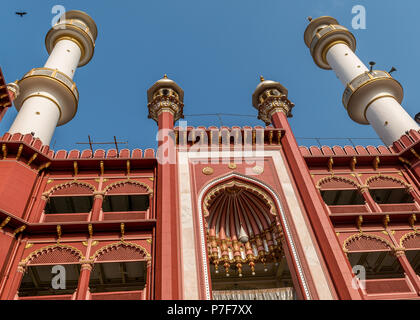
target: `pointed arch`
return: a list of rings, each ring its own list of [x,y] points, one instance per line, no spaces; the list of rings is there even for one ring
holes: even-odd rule
[[[278,222],[282,232],[284,234],[286,242],[290,249],[291,257],[297,269],[297,276],[299,279],[306,299],[311,299],[308,284],[303,271],[302,264],[298,256],[296,246],[292,236],[291,231],[283,206],[277,193],[269,186],[263,182],[253,177],[249,177],[235,172],[215,179],[211,181],[200,190],[198,197],[198,215],[199,231],[201,246],[201,254],[203,269],[203,278],[204,278],[206,298],[210,300],[210,292],[208,274],[208,266],[206,249],[205,244],[205,239],[206,233],[204,229],[205,227],[203,207],[203,201],[208,192],[214,187],[224,182],[234,179],[245,182],[260,188],[266,192],[266,193],[272,200],[276,209]]]
[[[46,246],[32,252],[24,259],[19,263],[22,265],[55,264],[75,263],[79,263],[80,260],[84,260],[85,258],[81,251],[73,246],[60,244],[55,244],[53,245]]]
[[[91,256],[90,260],[95,262],[112,261],[146,261],[151,259],[150,253],[143,247],[137,244],[122,240],[117,242],[104,246],[99,249]]]
[[[67,182],[53,186],[52,188],[47,191],[43,193],[44,196],[49,197],[52,195],[77,194],[82,194],[84,195],[89,194],[93,194],[96,190],[96,189],[93,185],[86,182],[83,182],[74,180],[74,181]]]
[[[142,182],[134,180],[129,179],[125,179],[127,180],[118,181],[108,185],[104,190],[105,195],[106,194],[115,193],[125,193],[123,194],[132,193],[145,193],[152,194],[153,192],[151,188],[146,184]]]
[[[347,253],[354,251],[367,251],[378,250],[391,251],[396,248],[387,240],[379,236],[373,235],[371,234],[359,233],[356,234],[352,235],[346,239],[343,243],[343,251]]]
[[[403,235],[400,240],[400,247],[403,247],[407,249],[416,249],[420,248],[420,233],[418,230],[414,230],[416,231],[409,232]]]
[[[344,187],[347,187],[360,189],[362,187],[357,182],[349,178],[340,176],[329,176],[322,178],[317,182],[316,187],[319,189],[325,188],[340,189]]]
[[[403,188],[407,188],[407,189],[411,187],[412,186],[401,179],[400,179],[396,177],[387,175],[378,174],[378,175],[371,176],[366,180],[366,184],[371,188],[380,187],[392,187]]]

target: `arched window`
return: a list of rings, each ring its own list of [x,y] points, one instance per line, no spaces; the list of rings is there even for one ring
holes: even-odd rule
[[[413,198],[409,191],[409,185],[403,181],[397,178],[389,176],[374,176],[367,179],[367,184],[369,187],[369,191],[373,199],[379,204],[390,204],[411,203],[415,202]]]
[[[78,213],[87,213],[91,211],[93,202],[93,193],[95,189],[92,185],[82,182],[73,181],[67,183],[61,184],[54,187],[44,194],[47,198],[46,205],[44,211],[45,214],[55,214]]]
[[[89,287],[92,295],[92,300],[117,299],[131,299],[138,300],[143,299],[143,294],[147,281],[147,263],[150,259],[150,255],[146,249],[136,244],[121,241],[103,247],[96,252],[91,258],[94,262],[92,273],[90,277]]]
[[[27,297],[56,296],[60,296],[60,299],[70,299],[77,287],[80,271],[80,266],[79,262],[83,257],[82,253],[77,249],[71,246],[57,244],[41,248],[30,254],[27,258],[22,261],[22,264],[26,265],[25,274],[21,282],[18,295],[23,298]],[[66,280],[64,284],[59,280],[55,281],[52,279],[56,276]],[[54,299],[53,297],[47,299]]]
[[[114,183],[108,186],[105,190],[105,196],[102,208],[104,212],[112,212],[143,211],[148,211],[150,204],[150,197],[152,193],[151,189],[147,185],[137,181],[126,180]]]
[[[267,297],[271,299],[295,299],[295,293],[291,273],[288,267],[283,250],[283,234],[278,215],[277,209],[271,196],[263,189],[246,181],[237,178],[233,178],[215,186],[208,191],[204,197],[202,203],[208,237],[208,248],[213,294],[214,299],[234,299],[240,296],[256,299]]]
[[[366,212],[365,200],[363,196],[360,191],[359,184],[348,178],[344,177],[331,176],[323,178],[318,181],[317,186],[320,191],[321,196],[326,204],[330,207],[331,213],[344,213],[350,210],[347,206],[358,206],[354,208],[359,212]]]

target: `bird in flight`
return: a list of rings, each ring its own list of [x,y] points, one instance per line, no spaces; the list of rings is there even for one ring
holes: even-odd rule
[[[26,12],[15,12],[15,14],[20,16],[21,17],[22,17],[28,13]]]

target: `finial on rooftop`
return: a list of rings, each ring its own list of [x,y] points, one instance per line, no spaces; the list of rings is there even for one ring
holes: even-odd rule
[[[307,17],[307,18],[310,23],[312,21],[312,17],[310,16]]]
[[[169,78],[167,76],[167,74],[164,74],[163,78],[165,79]]]
[[[264,78],[261,74],[260,79],[261,83],[262,82],[266,80]]]

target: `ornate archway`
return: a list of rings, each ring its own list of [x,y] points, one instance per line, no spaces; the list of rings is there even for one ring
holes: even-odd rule
[[[242,279],[252,277],[257,278],[265,273],[268,268],[274,269],[283,263],[289,271],[285,257],[286,252],[294,268],[292,272],[297,276],[297,283],[293,282],[292,287],[303,289],[302,294],[307,299],[311,299],[307,283],[291,232],[289,224],[279,197],[270,187],[257,179],[236,173],[232,173],[226,176],[215,179],[204,187],[199,194],[199,222],[202,250],[204,280],[207,298],[210,298],[209,279],[208,274],[212,276],[212,286],[214,291],[213,270],[230,278]],[[207,251],[204,245],[207,235]],[[248,269],[248,274],[244,275],[244,269]]]

